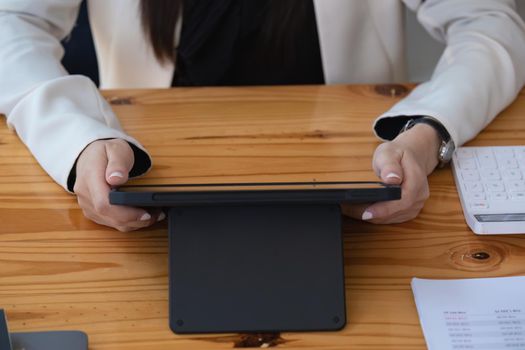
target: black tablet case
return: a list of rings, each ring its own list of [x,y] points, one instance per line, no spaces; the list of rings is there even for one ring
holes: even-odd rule
[[[336,330],[345,326],[345,300],[340,207],[336,204],[295,204],[224,206],[192,206],[171,208],[169,213],[170,257],[169,275],[170,285],[170,326],[175,333],[289,331]]]

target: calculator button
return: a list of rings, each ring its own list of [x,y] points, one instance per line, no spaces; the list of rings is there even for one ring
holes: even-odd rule
[[[493,150],[495,155],[498,159],[505,158],[514,158],[514,150],[511,148],[497,148]]]
[[[473,170],[477,168],[477,167],[475,159],[471,158],[469,159],[459,159],[459,167],[464,170]]]
[[[522,174],[520,170],[518,169],[505,169],[501,172],[503,178],[509,180],[521,180],[522,178]]]
[[[480,170],[481,177],[485,180],[500,180],[501,178],[499,171],[496,169],[484,169]]]
[[[488,209],[489,207],[489,206],[488,202],[484,201],[475,201],[471,203],[470,206],[473,209]]]
[[[476,150],[476,155],[480,162],[487,161],[495,161],[494,153],[493,153],[491,149],[481,148]]]
[[[485,182],[485,186],[488,192],[503,192],[505,191],[505,187],[503,184],[503,183],[496,181]]]
[[[492,151],[489,149],[481,148],[476,151],[476,156],[480,165],[480,168],[493,169],[497,168],[498,166],[495,158]]]
[[[511,193],[511,198],[514,200],[525,200],[525,192],[515,192]]]
[[[465,148],[461,148],[456,151],[457,155],[458,158],[461,159],[473,158],[474,156],[474,151],[471,149]]]
[[[513,158],[498,158],[498,163],[501,168],[505,168],[510,169],[518,168],[518,162]]]
[[[505,183],[509,191],[516,192],[520,192],[525,191],[525,182],[523,181],[509,181]]]
[[[469,197],[471,201],[476,201],[485,200],[486,198],[484,193],[482,192],[471,192],[473,193],[469,193]]]
[[[466,171],[462,171],[462,176],[465,181],[476,181],[480,179],[479,174],[477,171],[473,170],[464,170]]]
[[[483,192],[483,186],[481,182],[466,182],[465,185],[467,192]]]
[[[507,194],[504,192],[495,192],[490,194],[490,200],[497,200],[495,201],[507,200],[508,198]]]
[[[489,159],[479,159],[479,166],[480,168],[489,169],[497,169],[498,167],[498,165],[495,159],[491,158]]]

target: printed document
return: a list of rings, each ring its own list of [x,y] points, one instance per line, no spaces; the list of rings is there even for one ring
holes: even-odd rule
[[[525,277],[504,277],[500,278],[465,279],[455,280],[431,280],[414,278],[411,283],[421,324],[427,345],[429,350],[474,350],[481,349],[488,350],[519,349],[525,350]]]

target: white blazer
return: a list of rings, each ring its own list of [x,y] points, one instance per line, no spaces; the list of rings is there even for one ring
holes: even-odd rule
[[[433,37],[447,45],[430,81],[420,85],[406,98],[377,119],[376,127],[386,118],[415,115],[429,115],[439,119],[448,130],[457,146],[471,139],[514,99],[525,81],[525,25],[515,10],[515,0],[314,0],[326,83],[375,83],[402,82],[406,80],[403,24],[403,4],[417,12],[418,19]],[[54,180],[67,189],[67,178],[80,152],[92,141],[103,138],[122,138],[140,147],[138,142],[123,132],[116,116],[90,80],[81,76],[68,76],[60,62],[63,52],[60,41],[70,33],[77,16],[80,0],[0,0],[0,113],[7,115],[7,124],[15,130],[42,166]],[[101,88],[166,88],[170,86],[174,69],[174,64],[161,65],[157,62],[142,32],[138,8],[139,0],[89,0],[89,10],[99,64]]]

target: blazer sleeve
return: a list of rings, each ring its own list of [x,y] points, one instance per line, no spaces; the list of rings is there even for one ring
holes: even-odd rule
[[[138,175],[148,170],[151,165],[151,160],[142,146],[133,138],[124,133],[115,115],[92,81],[85,77],[69,75],[61,65],[63,50],[60,41],[69,34],[76,20],[81,0],[0,0],[0,114],[6,115],[8,127],[15,130],[21,139],[44,169],[54,180],[68,191],[72,191],[73,182],[68,185],[68,179],[74,167],[77,158],[84,148],[92,142],[99,139],[120,138],[130,142],[135,153],[136,161],[131,175]]]
[[[382,139],[394,139],[409,116],[428,115],[439,120],[446,128],[457,146],[475,137],[500,112],[515,99],[525,81],[525,24],[516,11],[516,6],[514,0],[405,0],[405,4],[416,12],[418,20],[435,39],[445,43],[446,47],[429,81],[419,85],[405,98],[377,119],[374,124],[375,133]]]

